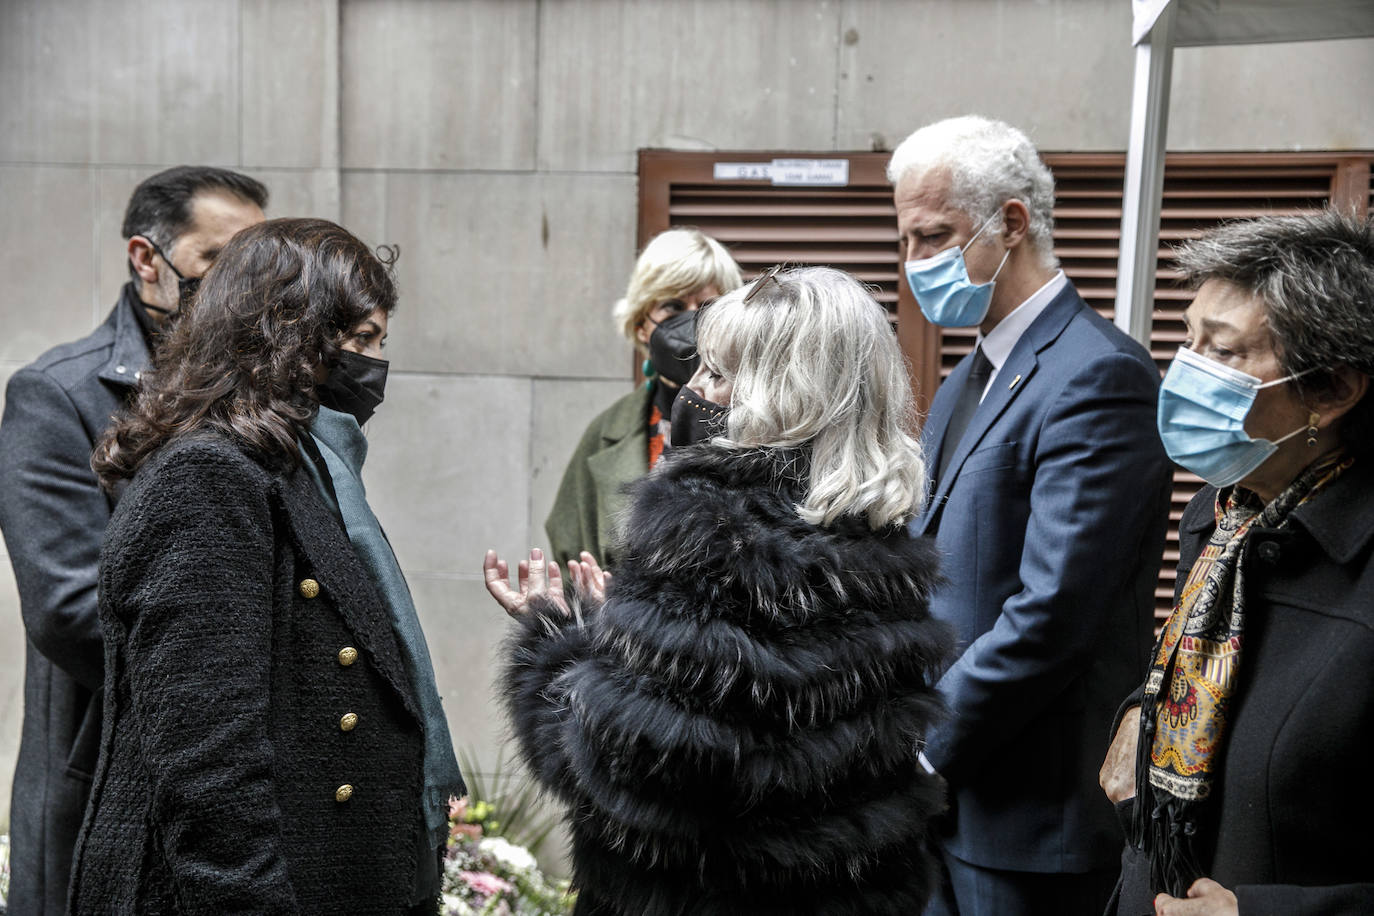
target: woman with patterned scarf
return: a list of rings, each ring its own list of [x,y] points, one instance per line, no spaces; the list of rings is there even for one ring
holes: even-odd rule
[[[1158,411],[1159,430],[1171,458],[1208,482],[1182,515],[1176,608],[1160,635],[1145,683],[1124,705],[1100,780],[1118,807],[1128,836],[1114,912],[1122,915],[1374,913],[1374,797],[1367,785],[1374,744],[1374,402],[1368,393],[1374,368],[1374,223],[1327,212],[1230,224],[1179,250],[1177,261],[1198,292],[1185,314],[1189,336],[1163,380]]]

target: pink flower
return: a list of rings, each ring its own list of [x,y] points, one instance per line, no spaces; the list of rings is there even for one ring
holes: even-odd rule
[[[481,824],[452,823],[451,826],[450,837],[455,838],[460,836],[464,836],[474,841],[481,840],[483,835]]]
[[[513,885],[497,876],[485,872],[463,871],[459,873],[463,881],[470,887],[478,892],[489,896],[501,893],[509,893],[514,890]]]

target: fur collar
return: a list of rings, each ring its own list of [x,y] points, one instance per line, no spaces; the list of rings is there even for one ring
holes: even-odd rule
[[[779,622],[797,623],[824,605],[846,605],[856,600],[879,604],[926,599],[937,582],[935,550],[927,540],[911,537],[903,525],[872,531],[863,517],[847,516],[824,528],[801,519],[796,508],[805,492],[809,470],[808,453],[802,449],[760,449],[737,451],[706,445],[673,451],[653,472],[636,484],[625,530],[624,563],[649,591],[668,581],[698,580],[723,589],[746,589],[754,609],[779,618]]]

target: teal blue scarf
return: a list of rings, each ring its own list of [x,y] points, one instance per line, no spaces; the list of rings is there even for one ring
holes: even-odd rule
[[[466,793],[434,675],[431,658],[409,588],[390,545],[366,501],[361,471],[367,452],[368,442],[353,416],[321,407],[310,431],[330,474],[332,493],[311,459],[301,461],[327,503],[334,508],[343,522],[349,539],[375,582],[389,610],[423,719],[425,732],[423,817],[431,838],[430,849],[436,848],[448,837],[447,802],[450,795],[461,796]]]

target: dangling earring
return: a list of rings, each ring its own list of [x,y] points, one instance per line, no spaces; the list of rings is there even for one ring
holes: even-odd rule
[[[1311,412],[1309,418],[1306,443],[1308,447],[1315,447],[1317,444],[1317,437],[1318,433],[1317,424],[1320,419],[1320,414],[1316,412]]]

